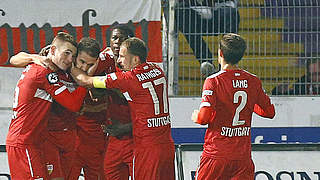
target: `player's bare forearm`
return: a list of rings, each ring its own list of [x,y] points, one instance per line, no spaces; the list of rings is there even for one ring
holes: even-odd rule
[[[10,58],[10,62],[13,66],[20,67],[24,67],[28,65],[28,64],[33,62],[33,58],[37,58],[35,57],[40,55],[33,54],[29,54],[25,52],[19,52],[19,53],[15,55]]]
[[[111,118],[112,123],[111,125],[107,125],[105,130],[106,130],[107,133],[109,133],[109,135],[116,137],[120,137],[124,135],[128,134],[132,132],[132,123],[121,124],[118,120],[112,119]]]
[[[86,73],[79,69],[75,67],[72,67],[71,70],[71,74],[74,79],[77,83],[78,85],[83,86],[87,88],[92,88],[93,86],[93,77],[88,76]]]
[[[51,59],[45,56],[40,55],[36,54],[30,54],[23,52],[21,52],[16,55],[12,57],[11,56],[10,62],[13,66],[20,67],[24,67],[31,63],[33,63],[37,64],[46,68],[50,68],[52,71],[56,71],[59,70],[57,66],[52,63]]]

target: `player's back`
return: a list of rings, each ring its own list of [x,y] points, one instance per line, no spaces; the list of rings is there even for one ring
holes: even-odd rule
[[[242,70],[224,70],[207,78],[207,79],[204,85],[204,94],[212,92],[212,96],[208,100],[216,113],[206,132],[204,150],[204,155],[217,158],[240,159],[251,157],[251,122],[254,105],[259,103],[259,98],[266,98],[261,86],[261,81],[254,75]]]
[[[172,142],[171,133],[171,125],[169,111],[167,82],[163,72],[159,66],[149,63],[144,63],[135,68],[132,72],[136,79],[135,84],[131,84],[133,88],[128,92],[132,95],[132,104],[130,100],[129,101],[131,113],[135,115],[135,118],[133,118],[133,123],[134,135],[136,143],[148,144],[152,144],[165,143]]]

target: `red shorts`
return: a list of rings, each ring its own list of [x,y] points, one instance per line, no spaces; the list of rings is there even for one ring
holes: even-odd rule
[[[254,180],[254,165],[252,160],[251,159],[245,160],[236,160],[218,159],[214,159],[206,157],[201,157],[200,162],[200,164],[196,173],[196,180],[230,180],[228,179],[237,180]]]
[[[85,179],[93,180],[104,179],[103,164],[106,146],[106,141],[104,136],[100,136],[102,137],[92,137],[91,141],[89,137],[81,138],[80,136],[77,140],[75,154],[75,158],[72,164],[71,172],[68,177],[67,179],[72,180],[77,180],[81,172],[82,167],[83,168],[84,174]],[[80,140],[85,138],[85,141]]]
[[[43,178],[45,180],[47,179],[47,173],[46,168],[44,163],[41,149],[39,146],[31,145],[25,145],[25,148],[21,148],[10,146],[6,146],[6,149],[8,156],[9,167],[12,180],[34,180]]]
[[[74,159],[75,150],[76,130],[69,130],[65,131],[49,131],[49,135],[47,139],[44,143],[44,157],[48,172],[50,178],[54,178],[65,177],[69,174],[71,169],[72,163]]]
[[[165,144],[160,144],[144,146],[135,147],[134,151],[133,172],[134,180],[144,180],[148,179],[153,180],[175,180],[175,168],[174,163],[175,149],[173,143],[167,143]]]
[[[117,180],[127,180],[129,179],[129,175],[132,176],[133,151],[133,140],[132,138],[126,139],[118,139],[114,137],[109,137],[109,140],[108,145],[106,151],[104,162],[104,171],[105,177],[106,179]]]

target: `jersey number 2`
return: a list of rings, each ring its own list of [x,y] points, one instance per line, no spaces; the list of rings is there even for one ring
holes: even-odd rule
[[[232,126],[236,126],[245,124],[245,121],[243,120],[239,120],[240,113],[243,109],[245,106],[247,102],[247,93],[244,91],[237,91],[234,95],[233,103],[237,104],[239,102],[239,98],[241,97],[241,101],[239,105],[236,109],[233,119],[233,121]]]
[[[142,84],[143,89],[144,88],[148,88],[154,104],[154,110],[155,115],[161,114],[160,113],[160,108],[159,99],[152,83],[150,82],[146,82]],[[168,113],[168,101],[166,87],[167,87],[166,83],[166,79],[163,77],[160,78],[153,81],[153,82],[156,86],[162,84],[163,84],[163,101],[164,113]]]

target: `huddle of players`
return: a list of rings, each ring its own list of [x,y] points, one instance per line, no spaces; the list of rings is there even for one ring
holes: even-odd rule
[[[71,36],[65,33],[59,33],[53,41],[46,56],[32,55],[20,52],[9,61],[23,66],[31,62],[24,70],[15,90],[15,99],[13,105],[13,117],[10,125],[6,143],[6,147],[11,175],[13,180],[34,179],[77,179],[83,167],[86,179],[128,179],[129,173],[135,180],[174,180],[174,145],[171,135],[167,85],[163,71],[158,66],[146,62],[147,48],[142,40],[135,38],[129,38],[130,34],[124,30],[117,27],[112,30],[111,47],[99,53],[100,48],[94,39],[84,38],[77,45]],[[250,129],[253,112],[263,117],[274,118],[275,110],[268,96],[264,93],[260,80],[255,76],[241,69],[237,65],[242,58],[246,48],[245,40],[241,36],[230,33],[223,36],[219,43],[218,61],[221,66],[221,71],[207,78],[203,87],[202,101],[199,110],[195,110],[192,116],[194,122],[202,125],[208,124],[205,140],[204,149],[196,175],[196,179],[212,180],[219,179],[254,179],[254,165],[251,159]],[[76,56],[76,67],[72,66],[70,73],[66,73]],[[103,88],[108,90],[101,92],[95,89],[87,90],[83,87],[92,88]],[[109,141],[105,140],[104,131],[109,134]],[[116,70],[115,64],[122,68]],[[132,120],[132,138],[130,120]],[[40,65],[51,67],[45,68]]]
[[[116,64],[119,54],[121,43],[127,39],[134,36],[133,32],[125,25],[118,25],[113,28],[110,41],[110,46],[101,52],[99,45],[96,40],[89,38],[82,38],[78,45],[69,34],[61,32],[57,34],[51,45],[42,52],[44,56],[24,53],[20,53],[10,59],[11,64],[18,66],[27,66],[22,75],[15,90],[14,116],[10,125],[6,145],[11,176],[13,180],[18,179],[64,179],[77,180],[83,167],[85,179],[93,180],[104,179],[121,180],[133,175],[133,145],[131,115],[127,100],[117,89],[98,90],[92,89],[87,90],[76,84],[68,71],[75,60],[76,67],[90,75],[106,75],[118,71],[123,71]],[[174,169],[172,165],[173,170],[168,179],[174,179]],[[145,179],[142,177],[136,177],[136,179]]]

